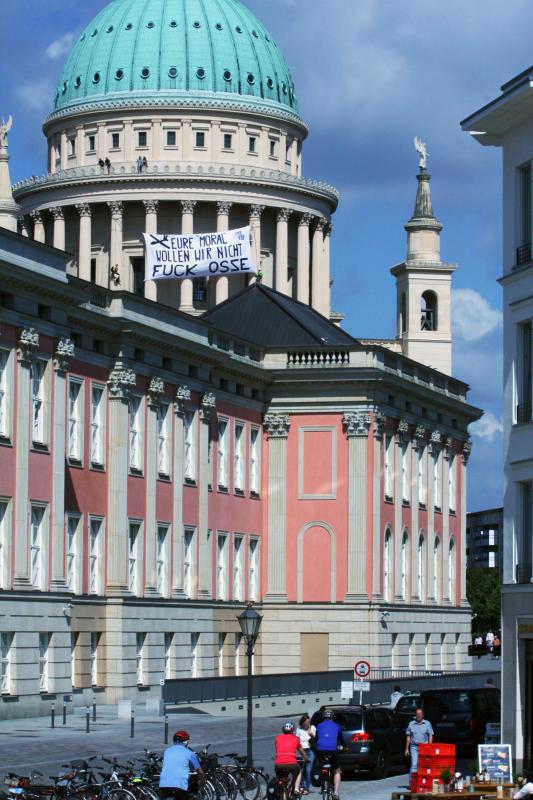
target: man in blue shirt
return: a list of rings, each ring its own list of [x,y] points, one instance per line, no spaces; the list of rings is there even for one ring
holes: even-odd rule
[[[188,748],[190,737],[187,731],[182,730],[175,733],[173,739],[174,744],[165,750],[163,758],[163,764],[160,776],[159,786],[163,797],[174,798],[174,800],[188,800],[189,774],[195,771],[201,779],[204,775],[200,766],[197,755]]]
[[[318,724],[316,728],[316,745],[319,763],[323,763],[327,760],[331,764],[334,771],[334,800],[338,800],[341,782],[341,770],[338,764],[337,754],[338,748],[344,749],[344,744],[342,736],[342,728],[338,723],[334,721],[334,713],[332,709],[326,708],[323,713],[323,721]]]
[[[418,749],[420,744],[432,744],[434,733],[431,723],[424,719],[424,714],[423,709],[417,708],[415,714],[415,719],[410,722],[406,730],[406,736],[405,755],[407,758],[410,754],[411,759],[410,774],[417,772],[418,766]]]

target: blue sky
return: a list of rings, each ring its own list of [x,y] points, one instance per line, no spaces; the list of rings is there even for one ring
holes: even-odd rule
[[[332,245],[334,283],[333,307],[346,313],[345,328],[357,337],[393,337],[395,329],[395,286],[388,269],[405,255],[404,224],[411,215],[416,191],[416,155],[411,144],[415,134],[427,141],[435,212],[443,225],[442,258],[460,265],[454,276],[454,373],[471,385],[470,401],[486,410],[486,417],[472,429],[474,444],[469,480],[469,510],[497,506],[502,496],[501,383],[501,293],[496,280],[501,272],[501,153],[481,146],[460,130],[459,121],[497,95],[501,84],[533,63],[529,3],[524,0],[446,0],[264,0],[244,0],[276,38],[292,70],[302,114],[312,128],[304,149],[304,175],[332,183],[341,191],[341,204],[334,218]],[[104,0],[28,0],[7,4],[3,14],[4,31],[0,53],[0,117],[12,113],[16,122],[10,136],[12,180],[44,172],[46,149],[40,126],[52,103],[56,79],[73,38],[105,4]]]

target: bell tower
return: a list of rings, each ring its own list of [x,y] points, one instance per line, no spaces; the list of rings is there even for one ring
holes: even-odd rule
[[[420,155],[419,173],[417,177],[418,185],[414,213],[405,226],[407,233],[407,257],[405,261],[392,267],[391,272],[396,278],[397,296],[397,337],[401,343],[403,355],[450,375],[452,370],[451,295],[451,279],[457,265],[442,262],[440,254],[440,234],[443,227],[434,216],[430,188],[430,177],[426,165],[427,154],[424,143],[415,138],[415,146]]]

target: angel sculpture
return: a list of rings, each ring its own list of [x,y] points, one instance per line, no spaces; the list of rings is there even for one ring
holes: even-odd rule
[[[0,148],[6,148],[8,144],[8,140],[7,135],[11,129],[13,121],[11,114],[6,123],[2,117],[0,124]]]
[[[419,166],[422,169],[426,169],[427,163],[427,156],[429,155],[427,151],[426,143],[424,142],[415,135],[414,141],[414,145],[415,149],[420,155]]]

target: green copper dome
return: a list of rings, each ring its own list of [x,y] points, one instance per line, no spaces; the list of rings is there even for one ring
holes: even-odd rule
[[[74,46],[60,76],[55,99],[55,116],[87,105],[95,107],[161,104],[201,104],[237,103],[259,107],[264,111],[297,117],[297,103],[292,78],[281,51],[262,24],[240,0],[112,0],[86,28]]]

